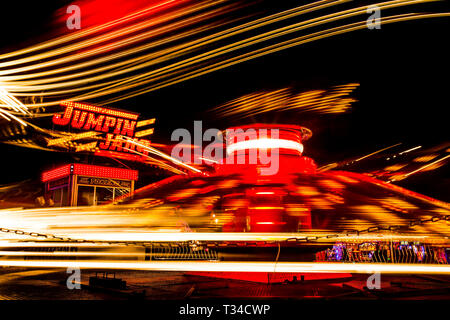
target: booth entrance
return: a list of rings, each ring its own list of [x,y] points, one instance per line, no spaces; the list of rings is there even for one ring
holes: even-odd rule
[[[134,181],[130,181],[104,178],[97,178],[78,176],[76,183],[75,201],[77,206],[92,206],[105,204],[114,200],[119,197],[132,193]]]
[[[138,172],[135,170],[110,167],[81,164],[69,164],[47,171],[42,174],[42,180],[45,184],[46,199],[52,199],[55,207],[70,206],[93,206],[105,204],[134,191],[134,184],[138,177]]]

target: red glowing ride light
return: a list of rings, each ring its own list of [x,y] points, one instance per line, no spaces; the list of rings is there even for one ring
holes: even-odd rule
[[[312,136],[312,132],[308,129],[304,127],[296,125],[264,124],[259,123],[255,124],[228,128],[223,132],[226,142],[226,157],[220,165],[216,166],[216,175],[236,173],[244,174],[248,182],[263,181],[282,182],[287,179],[289,179],[289,175],[297,172],[312,173],[316,171],[316,166],[313,160],[307,157],[303,156],[303,141],[308,140]],[[266,174],[273,163],[278,168],[268,175]]]
[[[299,154],[303,154],[303,146],[301,143],[290,140],[282,139],[262,138],[257,139],[241,141],[232,144],[227,147],[227,154],[231,154],[237,151],[240,151],[254,149],[284,149],[297,151]]]
[[[138,181],[138,171],[136,170],[100,166],[81,164],[69,164],[61,167],[44,172],[41,179],[43,183],[44,182],[61,178],[71,175],[78,175],[95,177]]]
[[[245,153],[252,149],[264,149],[268,150],[273,149],[283,150],[282,153],[287,154],[292,154],[301,155],[303,152],[303,146],[302,142],[307,140],[312,136],[312,132],[308,129],[300,126],[294,125],[256,124],[229,128],[225,131],[227,146],[227,155]]]
[[[66,165],[42,173],[41,180],[42,182],[46,182],[51,180],[55,180],[66,176],[69,176],[71,171],[71,165],[69,164],[70,165]]]

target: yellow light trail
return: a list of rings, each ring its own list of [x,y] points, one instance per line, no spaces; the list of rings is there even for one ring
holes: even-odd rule
[[[167,68],[172,72],[181,68],[209,59],[262,42],[266,41],[279,36],[316,26],[326,23],[366,13],[366,6],[352,9],[308,20],[286,27],[281,28],[230,44],[182,61],[166,67],[141,75],[150,78],[146,79],[142,79],[137,83],[125,85],[130,80],[126,80],[121,84],[125,90],[141,85],[146,84],[153,80],[161,80],[165,77],[164,74],[168,72]],[[292,42],[292,40],[288,40],[282,43],[271,46],[244,54],[235,58],[231,58],[213,65],[208,64],[205,68],[210,69],[206,72],[201,72],[201,69],[191,67],[195,75],[191,76],[181,76],[181,81],[176,78],[160,85],[139,91],[137,95],[158,89],[205,74],[245,61],[271,53],[304,43],[324,38],[325,36],[315,39],[313,36],[324,32],[319,32],[294,39],[295,40],[309,38],[311,39],[307,41],[302,41],[296,44],[292,44],[286,47],[282,47],[284,43]],[[409,4],[418,3],[417,1],[391,1],[377,4],[382,9],[392,8]],[[280,47],[279,49],[268,51],[262,54],[257,53],[273,47]],[[123,98],[107,100],[110,103],[122,100]],[[360,23],[366,28],[366,21]],[[124,97],[131,97],[136,96],[128,94]],[[333,28],[324,31],[328,32],[337,28]],[[85,100],[91,96],[84,96]],[[381,21],[385,23],[386,17]],[[220,67],[213,67],[217,65],[223,65]],[[350,31],[361,29],[363,27],[355,29]],[[108,93],[114,93],[114,90],[112,90]],[[346,31],[337,33],[338,35]],[[291,28],[288,30],[283,30],[287,28]],[[156,76],[162,72],[162,75]],[[175,73],[182,73],[178,71]],[[227,62],[234,61],[231,63]],[[242,57],[249,56],[245,58]]]
[[[288,10],[281,13],[278,13],[246,24],[243,26],[250,26],[262,22],[286,15],[288,13],[292,13],[286,17],[288,18],[292,18],[294,13],[300,9],[301,10],[323,3],[330,3],[337,4],[351,1],[349,0],[323,0],[325,1],[320,1],[307,5]],[[174,12],[164,16],[167,20],[179,17],[193,13],[193,12],[202,10],[208,7],[215,6],[220,3],[227,2],[222,0],[221,0],[219,1],[210,1],[205,4],[196,5],[190,8]],[[58,49],[49,53],[46,53],[41,56],[32,56],[37,57],[30,60],[15,60],[9,63],[17,64],[50,57],[62,53],[75,50],[82,48],[86,45],[91,43],[91,39],[89,42],[81,43],[77,43],[76,45],[68,47],[64,47],[64,49]],[[242,29],[243,25],[214,35],[215,37],[229,33],[236,34],[231,32],[235,29],[237,30]],[[134,31],[140,30],[144,26],[151,26],[156,25],[155,21],[150,21],[143,25],[139,24],[139,29],[130,29]],[[104,40],[105,36],[98,37],[96,41],[92,41],[97,44],[100,40]],[[127,32],[121,30],[120,35],[127,34],[130,30],[126,30]],[[6,67],[10,64],[0,64],[0,67]],[[252,29],[245,29],[238,32],[248,31]],[[107,33],[108,37],[105,39],[110,39],[111,35]],[[161,22],[160,17],[156,22]],[[319,8],[323,8],[327,6],[322,6]],[[116,34],[113,33],[113,39]],[[21,69],[20,71],[26,71]]]
[[[179,0],[170,0],[163,2],[128,15],[126,16],[104,24],[99,26],[95,26],[91,28],[74,33],[68,36],[64,36],[57,39],[45,42],[28,48],[15,51],[0,55],[0,59],[5,59],[24,54],[45,49],[49,47],[62,45],[60,44],[64,43],[69,42],[88,35],[96,33],[102,30],[107,29],[126,22],[137,18],[142,17],[150,13],[156,9],[166,6],[168,4],[175,2],[182,2]]]
[[[411,172],[405,175],[406,176],[408,176],[416,173],[425,169],[426,168],[427,168],[433,165],[446,159],[450,157],[450,155],[448,155],[435,161],[429,164],[423,166],[418,169]]]
[[[134,153],[148,159],[148,164],[152,164],[157,165],[161,168],[165,169],[177,174],[186,174],[186,173],[172,166],[171,166],[164,162],[151,157],[143,153],[124,147],[121,148],[124,150],[126,150],[132,153]]]
[[[200,55],[202,61],[203,60],[227,53],[242,48],[283,35],[326,23],[337,20],[347,18],[350,16],[354,16],[366,13],[366,6],[353,9],[351,9],[321,17],[308,20],[286,27],[281,28],[246,39],[237,42],[211,51]],[[377,4],[382,9],[391,8],[415,3],[419,3],[416,1],[391,1]],[[185,64],[184,60],[178,64]],[[189,59],[198,59],[197,57]],[[287,27],[290,29],[286,31]]]
[[[98,252],[92,251],[88,252],[72,251],[56,251],[52,252],[38,251],[0,251],[0,257],[3,256],[19,257],[24,256],[24,257],[29,256],[47,256],[52,257],[56,256],[89,257],[105,257],[112,256],[133,257],[143,256],[145,255],[141,252]]]
[[[390,180],[389,181],[389,182],[393,182],[400,179],[403,180],[403,179],[408,177],[411,175],[415,174],[428,168],[432,166],[449,158],[450,156],[450,155],[448,155],[446,156],[441,158],[423,166],[413,171],[403,175],[400,175],[400,177],[394,178]]]
[[[422,146],[417,146],[412,148],[411,148],[401,152],[398,154],[400,155],[411,152],[412,151],[422,148]]]
[[[47,143],[48,146],[56,145],[68,142],[82,139],[91,138],[98,136],[100,134],[99,132],[89,131],[90,132],[85,132],[77,134],[69,134],[68,136],[60,138],[49,140]]]
[[[376,151],[361,157],[355,160],[355,162],[358,161],[365,159],[373,155],[377,154],[381,152],[392,148],[400,145],[402,143],[398,143],[393,145],[392,145],[382,149]]]
[[[72,223],[72,226],[66,224],[63,219],[59,219],[60,230],[55,230],[57,236],[68,237],[75,240],[80,240],[104,242],[169,242],[216,241],[259,242],[280,242],[291,241],[295,239],[318,238],[315,242],[324,243],[337,240],[342,241],[376,241],[389,240],[434,241],[439,239],[445,243],[449,241],[432,235],[408,234],[379,233],[367,234],[353,234],[325,232],[315,232],[313,231],[305,233],[274,233],[218,232],[185,232],[177,231],[169,232],[145,231],[145,228],[138,228],[134,227],[135,231],[130,231],[128,227],[119,225],[122,223],[129,223],[124,220],[118,220],[112,212],[109,217],[93,216],[83,222]],[[19,229],[47,234],[53,230],[45,227],[45,222],[39,225],[34,225]],[[96,224],[105,225],[109,223],[111,228],[98,228]],[[44,222],[45,218],[41,216],[38,218]],[[6,225],[2,222],[2,227]],[[54,244],[59,245],[59,241]],[[14,233],[10,236],[16,236]],[[100,217],[103,221],[99,221]]]
[[[271,111],[285,111],[294,110],[298,112],[334,113],[338,113],[345,112],[354,99],[343,98],[360,85],[356,83],[350,83],[345,85],[332,87],[330,90],[315,90],[298,93],[294,93],[291,88],[286,88],[278,90],[258,92],[246,95],[214,108],[210,111],[216,116],[221,117],[231,117],[244,118]]]
[[[232,58],[218,62],[214,64],[209,64],[205,67],[201,68],[190,68],[194,71],[187,73],[185,70],[182,75],[169,80],[164,81],[140,90],[114,98],[105,101],[105,103],[112,103],[157,90],[169,86],[203,75],[259,57],[300,45],[329,37],[346,33],[353,31],[366,29],[366,21],[360,22],[329,29],[283,42],[257,50]],[[413,14],[399,15],[381,18],[381,23],[386,24],[421,19],[443,17],[449,17],[450,13],[440,13],[438,14]],[[81,96],[80,99],[88,99],[96,97],[101,93],[95,93],[97,94]],[[116,93],[116,89],[109,89],[100,95]],[[128,89],[136,85],[124,86],[121,88]],[[146,84],[151,81],[141,81],[141,84]],[[158,80],[162,77],[158,77],[152,80]]]
[[[364,274],[371,273],[400,274],[450,274],[450,265],[434,264],[387,264],[375,263],[371,264],[367,263],[335,263],[323,262],[317,263],[295,262],[226,262],[182,261],[178,262],[160,261],[140,261],[134,262],[112,261],[49,261],[29,260],[25,261],[17,260],[0,260],[0,266],[31,267],[54,268],[69,268],[67,267],[86,269],[114,269],[158,271],[203,272],[259,272],[282,273],[360,273]]]
[[[1,117],[8,121],[14,120],[21,124],[21,125],[25,127],[28,125],[24,121],[14,115],[14,111],[21,115],[28,115],[30,114],[26,106],[22,104],[19,100],[12,95],[2,87],[0,81],[0,102],[3,102],[4,104],[0,106],[0,117]],[[14,110],[12,111],[9,110]]]
[[[162,152],[152,147],[147,146],[141,143],[135,141],[131,139],[124,137],[124,140],[132,144],[134,144],[141,147],[150,152],[172,162],[192,171],[197,173],[201,173],[201,170],[200,170],[189,165],[181,161]]]
[[[163,50],[160,55],[162,59],[131,68],[132,69],[122,70],[118,71],[112,75],[103,73],[102,75],[95,78],[90,78],[88,81],[99,80],[111,75],[111,76],[134,70],[167,60],[171,55],[167,54],[171,51]],[[103,85],[115,84],[118,81],[112,81],[105,84],[100,84],[68,90],[42,93],[43,95],[51,95],[53,94],[58,95],[66,93],[96,88]],[[192,51],[194,47],[200,48],[206,45],[205,41],[201,39],[175,47],[171,50],[173,51],[181,47],[186,49],[181,52],[188,52]],[[30,87],[30,82],[23,82],[24,88],[28,93],[23,95],[29,95],[29,91],[34,87]],[[212,39],[211,41],[217,41],[223,39],[216,34],[206,37]],[[84,83],[86,80],[73,82],[62,84],[63,85],[75,85]],[[234,35],[235,34],[228,32],[231,30],[227,30],[222,32],[227,37]],[[127,51],[131,54],[143,48],[137,48]],[[50,88],[47,86],[36,87],[36,90],[46,89]],[[20,90],[21,87],[8,87],[11,89]],[[105,58],[107,62],[113,57],[110,55]],[[189,31],[183,35],[192,35],[192,31]],[[145,46],[152,47],[156,44],[153,43]],[[36,80],[39,84],[46,80]],[[238,30],[240,33],[249,30]],[[96,69],[95,72],[99,72],[103,70]],[[78,66],[72,66],[71,68],[80,67]],[[310,6],[310,5],[300,7],[302,8]],[[330,2],[328,1],[318,1],[321,2]],[[34,93],[37,95],[42,94],[40,93]],[[334,1],[338,3],[343,1]],[[195,42],[198,45],[194,46]],[[45,74],[40,74],[40,76],[44,75]],[[123,65],[123,62],[119,63]],[[67,69],[61,71],[67,71]],[[20,71],[24,71],[22,68]],[[90,69],[89,73],[92,73]],[[16,92],[16,94],[21,94]]]
[[[355,162],[360,161],[367,158],[371,156],[400,145],[403,143],[398,143],[381,149],[371,153],[358,158],[355,161],[354,159]],[[321,172],[325,172],[325,171],[333,169],[339,166],[339,164],[337,163],[334,163],[326,165],[323,166],[318,168],[318,171]],[[350,161],[346,161],[345,163],[352,162]]]
[[[168,27],[163,27],[157,28],[145,33],[141,34],[88,51],[82,53],[78,53],[65,57],[24,67],[0,71],[0,75],[3,82],[7,84],[11,80],[41,77],[55,73],[61,73],[104,62],[129,55],[170,42],[179,38],[180,35],[153,42],[113,55],[109,55],[100,59],[93,60],[83,63],[63,68],[44,72],[13,76],[4,76],[13,73],[21,73],[41,68],[47,68],[54,65],[67,63],[81,58],[85,58],[102,53],[107,53],[111,50],[126,46],[167,32],[171,32],[197,22],[199,18],[196,16],[193,18],[189,18]],[[85,74],[96,73],[132,62],[143,61],[142,56],[134,59],[118,63],[114,65],[101,68],[73,75],[55,78],[35,80],[36,81],[16,82],[30,87],[34,83],[41,83],[52,82],[64,79],[68,79]],[[24,63],[60,55],[69,51],[79,50],[84,48],[89,45],[98,44],[95,39],[67,47],[62,49],[58,49],[54,52],[42,54],[37,57],[27,58],[21,60],[16,64]],[[150,27],[161,22],[159,19],[149,21],[142,25],[140,23],[137,29],[134,25],[130,32],[135,32],[145,27]],[[193,12],[202,10],[210,6],[205,4],[195,6],[189,10],[183,11],[179,17],[190,14]],[[208,27],[204,27],[181,33],[182,37],[208,30]],[[216,14],[221,13],[218,9],[212,12]],[[172,18],[179,18],[178,14],[170,17]],[[127,70],[131,71],[139,68],[135,67]],[[36,87],[36,90],[49,87]],[[6,67],[7,65],[0,65],[0,67]],[[15,87],[6,86],[13,89]],[[111,40],[109,37],[105,40]],[[79,82],[72,82],[76,84]]]
[[[198,76],[231,65],[245,61],[250,58],[235,60],[230,64],[224,64],[219,68],[211,68],[206,72],[198,72],[187,77],[176,78],[171,81],[163,81],[164,78],[173,77],[183,72],[198,69],[193,65],[248,46],[304,29],[357,15],[366,13],[366,6],[335,13],[312,19],[274,30],[230,44],[165,67],[135,76],[131,76],[126,78],[98,84],[66,90],[44,92],[45,95],[60,94],[68,94],[82,90],[89,90],[96,87],[101,89],[90,93],[75,97],[76,100],[88,99],[115,93],[126,90],[152,82],[160,81],[149,90],[153,90]],[[296,15],[305,13],[342,3],[347,1],[320,1],[294,9],[290,12],[277,13],[279,15],[266,17],[256,23],[252,22],[211,35],[182,45],[181,51],[177,52],[180,47],[170,48],[159,52],[163,56],[168,52],[172,52],[177,56],[188,52],[192,52],[193,48],[200,48],[209,43],[271,23],[283,20],[291,14]],[[430,1],[391,1],[378,4],[381,9],[385,9],[414,4],[429,2]],[[136,70],[160,62],[155,60],[134,66],[127,70]],[[149,91],[138,90],[133,93],[120,97],[120,99],[144,93]],[[79,82],[62,83],[53,85],[61,86],[74,85]],[[26,87],[24,95],[29,94],[33,87]],[[93,77],[98,81],[108,76],[107,72],[101,78]],[[57,101],[50,101],[45,105],[55,105]],[[255,51],[251,53],[256,53],[252,58],[262,56]],[[113,72],[125,72],[123,69]],[[427,17],[438,17],[439,15],[430,16]],[[40,86],[39,91],[45,87]],[[312,38],[305,42],[313,41]],[[41,105],[33,105],[38,108]],[[89,80],[83,79],[84,83]],[[18,91],[22,90],[20,85]],[[275,51],[268,51],[267,54]]]

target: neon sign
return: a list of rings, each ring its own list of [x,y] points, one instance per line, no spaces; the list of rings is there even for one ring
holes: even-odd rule
[[[85,150],[96,150],[96,152],[103,150],[128,153],[133,153],[135,150],[147,156],[148,152],[145,147],[150,145],[150,140],[142,138],[153,133],[153,129],[146,129],[136,132],[136,128],[155,123],[154,119],[138,121],[139,114],[130,112],[101,107],[83,103],[65,101],[60,104],[65,107],[64,114],[55,114],[52,120],[55,125],[62,126],[68,126],[74,129],[78,130],[91,132],[95,131],[101,134],[99,141],[89,144],[89,148],[76,148],[80,151]],[[127,136],[130,139],[122,139]]]
[[[43,173],[41,178],[42,182],[59,179],[71,175],[77,175],[93,177],[102,178],[129,180],[138,181],[138,171],[129,169],[116,168],[92,165],[80,164],[68,164],[61,167],[47,171]]]

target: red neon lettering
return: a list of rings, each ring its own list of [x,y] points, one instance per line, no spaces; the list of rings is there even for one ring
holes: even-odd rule
[[[73,128],[77,128],[78,129],[82,127],[86,119],[88,113],[83,111],[84,112],[78,111],[80,110],[75,110],[71,125]],[[81,117],[80,115],[81,112]]]
[[[140,152],[145,155],[148,155],[149,151],[144,147],[150,147],[151,144],[149,140],[144,139],[140,139],[138,143],[144,146],[137,145],[136,150],[136,151]]]
[[[117,123],[116,127],[114,131],[115,134],[120,134],[121,127],[123,122],[123,119],[119,119],[121,118],[117,119]]]
[[[110,145],[112,140],[113,140],[113,134],[107,134],[106,137],[106,141],[99,144],[99,148],[102,149],[108,149]]]
[[[87,120],[86,123],[83,128],[85,130],[91,130],[91,128],[97,131],[100,131],[102,126],[103,120],[105,117],[104,115],[100,115],[96,118],[95,119],[95,114],[91,113],[90,112]]]
[[[136,144],[132,142],[138,142],[138,139],[136,138],[132,138],[134,139],[129,139],[125,142],[124,149],[129,152],[131,152],[135,150]]]
[[[111,109],[95,106],[83,103],[74,102],[68,101],[64,101],[60,103],[62,104],[60,105],[68,107],[73,107],[81,110],[91,112],[104,114],[113,116],[126,118],[128,119],[137,120],[139,115],[127,112]]]
[[[134,128],[135,130],[136,121],[134,121],[124,120],[123,128],[122,129],[121,134],[124,135],[131,137],[135,136],[134,135]]]
[[[122,147],[123,141],[121,138],[121,136],[117,135],[113,141],[114,142],[110,145],[109,150],[115,151],[114,150],[118,151],[122,151]]]
[[[57,114],[54,115],[52,120],[54,124],[59,125],[67,125],[69,122],[73,111],[73,107],[67,107],[62,118],[61,115]]]
[[[105,121],[102,130],[104,132],[109,132],[109,128],[114,126],[116,122],[116,118],[107,116],[105,119]]]

